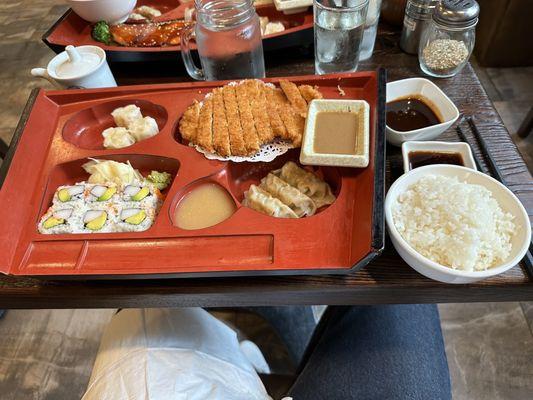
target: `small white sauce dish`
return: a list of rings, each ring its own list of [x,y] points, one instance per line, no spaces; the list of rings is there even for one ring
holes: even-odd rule
[[[395,181],[388,191],[385,202],[385,214],[388,231],[392,242],[396,250],[405,262],[422,275],[434,280],[446,283],[462,284],[475,282],[503,273],[518,264],[527,252],[531,239],[531,224],[527,213],[520,201],[509,189],[499,182],[486,174],[461,166],[439,164],[426,166],[417,168],[403,175]],[[513,221],[517,227],[516,232],[512,240],[512,250],[505,262],[483,271],[466,271],[454,269],[441,265],[421,255],[404,240],[396,228],[393,219],[392,209],[397,204],[398,198],[410,186],[426,175],[431,174],[457,178],[463,182],[480,185],[491,191],[493,196],[505,212],[511,213],[514,217]]]
[[[455,143],[436,141],[410,141],[402,143],[402,150],[404,173],[410,172],[409,153],[414,152],[423,152],[446,153],[457,153],[461,155],[465,167],[475,170],[477,169],[473,155],[470,147],[467,143],[461,142],[453,142]]]
[[[111,24],[121,23],[127,20],[129,15],[136,6],[137,0],[67,0],[67,2],[75,13],[88,22],[95,23],[101,21],[105,21]]]
[[[352,167],[363,168],[368,166],[369,160],[369,104],[363,100],[348,100],[323,99],[319,100],[314,100],[310,103],[306,120],[300,155],[300,162],[305,165],[316,165],[329,166]],[[314,144],[316,123],[317,115],[321,112],[328,112],[353,113],[357,115],[358,129],[354,134],[356,135],[356,148],[354,154],[339,154],[317,153],[314,149]]]
[[[424,141],[435,139],[445,131],[456,121],[459,116],[459,111],[452,101],[447,97],[441,89],[430,80],[423,78],[410,78],[387,83],[386,90],[387,91],[386,98],[387,103],[407,96],[420,95],[431,101],[438,110],[445,122],[419,129],[408,131],[398,131],[386,126],[387,139],[392,145],[399,146],[404,142],[417,140]]]

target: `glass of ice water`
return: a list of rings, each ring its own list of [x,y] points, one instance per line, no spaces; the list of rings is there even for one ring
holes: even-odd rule
[[[361,42],[364,29],[369,0],[314,0],[314,33],[315,55],[315,73],[324,74],[342,72],[353,72],[357,70]]]

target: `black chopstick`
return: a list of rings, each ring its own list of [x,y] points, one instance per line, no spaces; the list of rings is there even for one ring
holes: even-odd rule
[[[461,127],[461,125],[464,121],[464,116],[459,123],[457,127],[457,131],[459,136],[462,141],[468,144],[469,144],[469,142],[466,136],[466,135]],[[473,157],[478,170],[482,172],[486,173],[485,169],[480,162],[478,158],[472,150]]]
[[[488,148],[486,141],[480,133],[476,125],[473,120],[473,118],[469,116],[466,119],[472,132],[476,138],[479,144],[481,150],[486,159],[491,170],[492,175],[499,181],[503,184],[505,184],[505,180],[498,167],[493,157]]]
[[[479,145],[482,152],[490,167],[492,175],[501,183],[505,185],[505,181],[490,152],[488,149],[485,139],[481,135],[472,117],[463,117],[457,127],[457,131],[460,138],[464,143],[470,144],[461,126],[465,119],[467,122]],[[524,264],[526,271],[531,279],[533,279],[533,241],[529,244],[529,248],[522,261]],[[480,162],[477,155],[472,151],[477,168],[482,172],[487,173],[487,171]]]

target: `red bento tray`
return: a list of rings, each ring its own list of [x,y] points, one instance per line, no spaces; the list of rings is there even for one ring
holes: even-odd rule
[[[370,105],[370,165],[364,169],[325,167],[316,169],[332,187],[338,199],[333,204],[314,216],[300,219],[278,219],[264,215],[241,205],[244,191],[269,171],[279,167],[289,159],[298,160],[298,149],[293,150],[269,163],[237,163],[209,160],[192,148],[181,143],[176,125],[184,109],[195,99],[201,99],[208,92],[226,82],[204,82],[177,84],[133,86],[91,90],[39,91],[23,116],[13,140],[16,151],[12,148],[0,172],[0,181],[5,176],[0,192],[0,271],[7,274],[35,276],[102,277],[178,276],[260,274],[341,273],[360,268],[381,252],[384,244],[384,223],[383,214],[385,141],[384,130],[385,72],[382,71],[316,76],[289,77],[297,84],[318,85],[325,98],[339,98],[339,86],[346,94],[343,99],[365,99]],[[49,205],[57,186],[88,179],[81,166],[89,157],[127,161],[145,173],[153,169],[172,172],[175,176],[154,225],[145,232],[45,235],[38,233],[37,223]],[[192,231],[182,230],[172,225],[171,217],[180,198],[202,182],[216,182],[226,188],[239,208],[231,218],[213,227]],[[157,136],[120,150],[103,150],[99,132],[112,124],[110,110],[133,102],[139,105],[144,115],[153,115],[163,127]],[[275,83],[279,78],[264,80]]]
[[[41,37],[43,41],[56,53],[62,52],[67,45],[97,45],[105,50],[109,61],[134,62],[172,60],[181,59],[179,55],[180,46],[145,47],[127,47],[115,45],[108,46],[92,39],[91,35],[92,29],[92,24],[84,20],[70,9]],[[313,41],[313,15],[312,8],[304,12],[287,15],[279,11],[272,5],[257,6],[256,10],[259,16],[266,16],[272,21],[282,22],[286,28],[285,31],[269,35],[263,38],[263,47],[265,51],[275,50],[288,47],[310,45]],[[186,7],[193,7],[193,2],[181,4],[176,0],[155,1],[151,0],[139,0],[137,6],[146,5],[154,6],[165,13],[157,20],[165,20],[183,18]],[[193,43],[191,48],[195,48]]]

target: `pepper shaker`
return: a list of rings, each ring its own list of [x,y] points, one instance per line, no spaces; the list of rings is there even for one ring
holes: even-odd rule
[[[405,52],[409,54],[418,54],[419,43],[423,30],[431,19],[431,16],[435,7],[439,1],[437,0],[408,0],[405,10],[405,14],[402,33],[400,41],[400,48]]]
[[[475,28],[477,24],[480,10],[479,4],[474,0],[443,0],[435,9],[431,20],[422,35],[419,48],[419,61],[421,70],[428,75],[435,77],[451,77],[457,74],[467,63],[473,50],[475,42]]]

